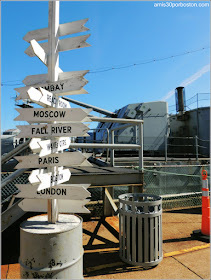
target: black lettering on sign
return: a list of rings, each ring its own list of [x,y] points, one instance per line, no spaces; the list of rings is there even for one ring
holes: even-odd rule
[[[57,182],[62,180],[63,178],[63,173],[55,175],[53,175],[51,177],[51,185],[53,183],[57,183]]]
[[[66,138],[65,140],[61,140],[59,143],[60,148],[61,147],[66,145],[67,143],[66,142]]]
[[[47,101],[50,102],[51,102],[52,98],[52,96],[48,94],[47,95]]]
[[[65,111],[44,111],[40,110],[42,111],[34,111],[34,115],[32,116],[37,117],[39,118],[40,116],[41,118],[43,117],[58,118],[56,117],[64,118],[66,113]]]
[[[56,189],[52,187],[51,188],[43,189],[39,191],[37,191],[37,194],[43,195],[47,194],[45,195],[56,195],[54,194],[59,195],[66,196],[67,194],[67,189],[63,189],[62,187],[62,189],[58,188]]]
[[[71,133],[71,126],[60,126],[62,127],[57,126],[59,127],[55,126],[53,127],[51,127],[51,134],[56,134],[61,133],[65,134],[67,133]]]
[[[32,131],[32,135],[43,134],[48,134],[48,132],[47,132],[45,127],[40,127],[42,128],[37,127],[33,127],[30,129],[32,129],[31,133]]]
[[[39,110],[38,112],[34,111],[34,117],[39,117]]]
[[[50,157],[44,157],[38,158],[38,163],[41,164],[52,164],[59,163],[59,157],[52,157],[48,156]]]
[[[50,188],[46,189],[46,194],[49,194],[50,196],[50,189],[48,189]]]

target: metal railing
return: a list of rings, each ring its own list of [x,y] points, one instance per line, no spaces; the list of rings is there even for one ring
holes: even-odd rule
[[[125,125],[120,126],[110,129],[104,129],[107,130],[107,144],[88,143],[72,143],[71,142],[70,147],[75,148],[91,148],[95,149],[98,148],[107,149],[107,162],[108,160],[108,152],[110,149],[110,164],[113,168],[115,166],[114,159],[114,151],[117,149],[137,149],[139,154],[139,170],[143,171],[143,125],[144,121],[142,120],[133,119],[113,118],[112,118],[111,118],[89,117],[93,121],[101,122],[118,123],[124,123]],[[138,139],[138,144],[115,144],[114,137],[114,131],[124,129],[131,126],[138,126],[138,131],[139,131],[137,139]],[[95,130],[104,130],[99,128]]]
[[[166,135],[165,136],[165,161],[169,160],[168,159],[168,155],[170,154],[174,156],[180,155],[174,150],[178,149],[182,155],[184,155],[183,150],[184,149],[188,150],[187,155],[188,156],[192,156],[196,158],[197,161],[199,158],[199,156],[204,157],[209,157],[209,143],[206,147],[204,143],[203,146],[199,144],[200,141],[210,143],[210,140],[205,140],[201,139],[196,135],[192,137],[170,137]],[[173,143],[168,143],[172,140],[171,139],[175,142]],[[205,152],[202,152],[202,148],[203,150]]]

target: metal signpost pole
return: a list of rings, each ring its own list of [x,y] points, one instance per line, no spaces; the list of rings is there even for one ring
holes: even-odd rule
[[[49,47],[48,64],[48,76],[49,82],[54,82],[58,80],[59,58],[58,46],[59,40],[58,34],[59,24],[59,1],[49,1],[49,16],[48,20],[49,26],[48,43]],[[58,222],[58,206],[57,199],[48,199],[48,222],[51,223],[56,223],[57,220]],[[50,169],[49,167],[49,172],[56,172],[57,167],[51,167]]]
[[[16,185],[20,191],[17,197],[25,198],[17,204],[23,211],[42,212],[47,212],[47,215],[40,215],[30,218],[22,223],[20,227],[20,258],[19,258],[21,277],[31,279],[39,278],[52,279],[83,279],[83,264],[82,219],[70,213],[89,213],[88,209],[84,206],[89,200],[90,193],[87,189],[90,184],[62,184],[69,181],[71,174],[70,169],[63,166],[92,166],[85,155],[77,151],[63,153],[63,150],[69,148],[70,142],[70,137],[88,136],[89,127],[82,123],[92,121],[88,116],[90,109],[70,108],[69,102],[59,97],[64,95],[83,94],[88,93],[82,88],[88,81],[83,77],[89,70],[64,72],[59,67],[59,52],[91,46],[84,41],[91,35],[85,35],[67,38],[59,40],[59,37],[90,30],[84,26],[88,19],[80,20],[59,25],[59,1],[49,1],[49,23],[47,28],[29,31],[23,38],[31,45],[24,52],[31,57],[36,56],[48,67],[48,74],[40,74],[27,76],[23,81],[25,87],[14,89],[20,93],[16,100],[28,99],[44,108],[32,108],[16,109],[21,114],[14,120],[26,121],[30,124],[17,126],[20,130],[19,138],[33,138],[28,145],[34,154],[15,157],[19,163],[15,167],[16,169],[29,168],[38,168],[31,171],[29,178],[29,184],[22,184]],[[37,43],[44,40],[49,40],[44,43]]]

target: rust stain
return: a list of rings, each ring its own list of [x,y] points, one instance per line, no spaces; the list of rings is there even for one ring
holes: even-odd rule
[[[118,233],[119,231],[119,221],[118,217],[114,216],[115,217],[106,217],[106,222],[108,222]]]
[[[20,272],[20,264],[16,263],[18,264],[9,264],[9,268],[8,272],[7,279],[21,279]]]
[[[8,264],[6,265],[2,265],[1,268],[1,279],[7,279],[8,269],[9,271],[9,265]]]

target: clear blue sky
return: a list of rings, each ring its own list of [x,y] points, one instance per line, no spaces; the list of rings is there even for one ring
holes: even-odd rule
[[[87,42],[93,46],[60,53],[60,68],[64,71],[91,70],[85,77],[90,82],[84,87],[90,94],[70,96],[71,98],[112,111],[131,103],[156,101],[165,99],[171,105],[175,103],[172,90],[181,85],[186,85],[186,95],[187,99],[198,93],[210,93],[210,73],[209,69],[210,59],[210,31],[210,7],[153,7],[158,2],[150,1],[102,1],[60,1],[60,24],[81,19],[90,18],[86,25],[91,31],[72,35],[74,36],[91,34]],[[15,93],[14,88],[24,86],[21,82],[28,75],[47,73],[47,69],[37,57],[32,58],[23,53],[29,44],[22,39],[27,32],[48,26],[48,1],[2,1],[1,6],[1,132],[22,123],[12,121],[18,114],[15,110]],[[116,68],[122,65],[136,64],[153,60],[154,58],[155,62],[148,63],[125,68],[102,72],[91,73],[95,70],[110,68]],[[156,61],[158,59],[200,49],[204,47],[207,49],[169,59]],[[202,1],[209,5],[210,1]],[[191,3],[199,3],[199,0]]]

